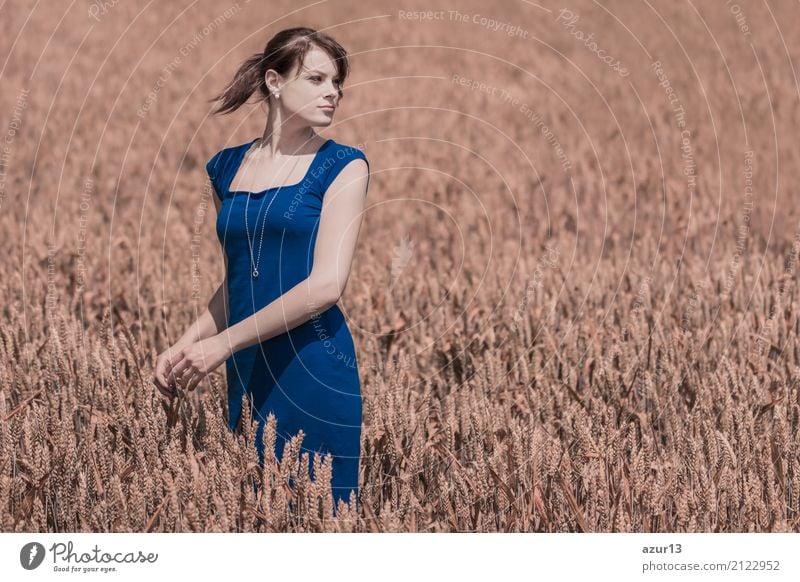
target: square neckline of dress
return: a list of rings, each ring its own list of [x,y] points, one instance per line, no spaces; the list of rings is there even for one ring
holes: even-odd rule
[[[303,184],[307,179],[315,165],[320,155],[329,143],[335,141],[329,137],[318,149],[315,153],[313,158],[305,174],[301,180],[295,184],[275,186],[256,191],[238,190],[230,190],[230,187],[246,155],[258,139],[257,137],[248,144],[244,144],[246,147],[241,148],[240,154],[228,181],[226,190],[230,195],[241,194],[262,194],[273,190],[294,188]]]

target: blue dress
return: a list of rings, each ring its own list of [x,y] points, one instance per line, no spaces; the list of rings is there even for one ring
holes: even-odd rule
[[[236,352],[226,362],[230,430],[235,430],[242,414],[241,395],[246,395],[253,408],[258,425],[256,444],[262,466],[264,461],[262,437],[266,420],[271,412],[277,419],[276,457],[281,460],[285,441],[302,429],[304,434],[301,454],[307,452],[312,461],[314,452],[331,453],[334,509],[340,498],[348,502],[351,490],[358,494],[362,405],[357,359],[352,337],[340,308],[335,304],[317,316],[287,332]],[[219,151],[207,163],[206,168],[221,205],[216,222],[216,231],[227,258],[228,292],[228,326],[234,325],[271,303],[310,275],[323,198],[329,186],[347,164],[356,159],[368,160],[361,150],[328,139],[317,152],[303,180],[292,185],[271,188],[258,192],[230,191],[230,185],[248,150],[256,140]],[[309,461],[309,474],[314,477],[313,463]],[[259,275],[252,276],[255,264]]]

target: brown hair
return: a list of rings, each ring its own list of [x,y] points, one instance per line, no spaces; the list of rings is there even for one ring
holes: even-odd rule
[[[330,36],[307,27],[295,27],[282,30],[273,36],[267,44],[263,52],[257,53],[245,60],[225,90],[210,100],[223,102],[211,113],[231,113],[247,102],[250,96],[258,90],[261,100],[269,102],[269,91],[264,77],[268,69],[273,69],[281,75],[287,75],[296,63],[301,66],[309,49],[314,46],[326,51],[334,61],[338,71],[338,90],[339,100],[343,95],[342,87],[349,72],[349,65],[346,50]]]

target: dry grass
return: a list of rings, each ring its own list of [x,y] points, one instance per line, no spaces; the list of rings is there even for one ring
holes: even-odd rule
[[[797,196],[797,82],[786,54],[798,55],[797,5],[743,6],[752,35],[744,37],[727,8],[653,2],[658,12],[621,2],[575,4],[580,28],[632,71],[622,80],[553,18],[525,2],[499,7],[493,17],[522,26],[533,37],[517,40],[473,23],[400,21],[397,3],[355,7],[344,17],[333,4],[260,30],[243,11],[204,37],[168,75],[143,119],[135,114],[166,65],[225,8],[211,2],[184,15],[158,40],[181,7],[170,3],[138,16],[136,3],[116,3],[98,23],[79,8],[62,18],[61,7],[39,8],[27,22],[29,6],[3,7],[1,44],[9,58],[0,105],[10,121],[0,200],[0,223],[6,244],[0,263],[0,528],[4,531],[800,531],[800,324],[797,257],[800,243]],[[369,209],[343,306],[356,340],[365,408],[359,512],[345,506],[333,520],[329,459],[316,459],[317,483],[301,469],[302,434],[290,444],[284,463],[258,468],[253,425],[240,436],[227,432],[223,367],[191,394],[167,407],[150,383],[154,358],[194,320],[223,273],[203,164],[216,149],[257,136],[263,119],[257,107],[227,119],[206,119],[206,99],[221,86],[242,59],[282,26],[341,22],[378,14],[393,16],[331,29],[353,54],[354,73],[331,135],[343,143],[362,143],[373,167]],[[565,174],[556,146],[516,105],[451,81],[453,74],[503,88],[540,115],[572,164]],[[673,107],[650,64],[658,58],[685,113],[696,181],[690,184]],[[744,202],[746,150],[753,150],[753,205]],[[485,3],[459,3],[462,14],[488,14]],[[370,49],[413,44],[455,48]],[[633,39],[609,13],[637,32]],[[264,434],[271,452],[274,426]]]

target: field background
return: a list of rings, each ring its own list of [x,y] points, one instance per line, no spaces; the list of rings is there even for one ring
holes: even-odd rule
[[[322,2],[302,9],[294,2],[4,2],[0,8],[0,132],[0,230],[4,246],[0,264],[0,531],[697,531],[712,532],[800,530],[800,360],[797,267],[800,232],[798,121],[800,8],[795,1],[463,2],[434,6],[421,2]],[[327,482],[310,483],[295,461],[258,470],[252,432],[237,437],[226,432],[224,365],[187,397],[167,406],[150,383],[154,359],[196,319],[224,274],[204,164],[216,150],[260,136],[265,118],[261,106],[248,106],[227,117],[210,116],[209,99],[228,82],[240,63],[280,29],[299,24],[326,30],[349,50],[353,70],[328,137],[362,147],[373,169],[367,211],[348,288],[341,302],[357,345],[364,401],[360,504],[333,520]],[[287,477],[298,481],[296,512],[287,511]],[[418,20],[409,11],[443,9],[440,19]],[[260,480],[269,494],[253,495],[252,480]]]

